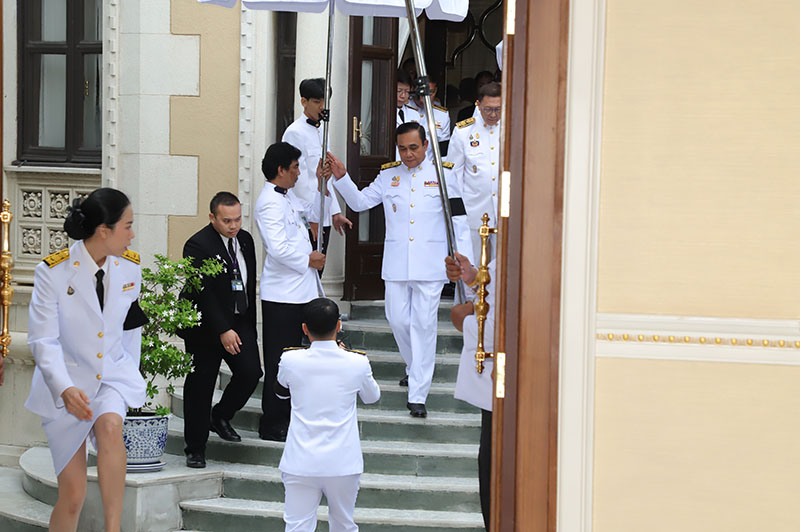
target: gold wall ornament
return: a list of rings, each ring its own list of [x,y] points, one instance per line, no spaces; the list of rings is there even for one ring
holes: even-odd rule
[[[485,324],[490,306],[486,300],[487,292],[486,287],[491,279],[488,267],[488,239],[490,234],[498,232],[496,228],[489,228],[488,224],[489,218],[488,213],[484,213],[481,219],[483,222],[478,231],[481,239],[481,248],[480,265],[474,282],[478,287],[476,295],[478,299],[473,303],[475,311],[478,327],[478,340],[476,353],[475,357],[476,361],[476,369],[479,374],[483,373],[485,359],[494,357],[492,353],[488,353],[484,350]]]
[[[9,320],[10,308],[14,293],[14,289],[11,285],[12,276],[11,273],[14,263],[12,254],[10,250],[10,243],[9,239],[10,231],[10,225],[13,215],[10,210],[10,201],[6,199],[2,204],[2,211],[0,211],[0,222],[2,225],[2,249],[0,253],[0,269],[2,272],[2,287],[0,290],[0,303],[3,309],[2,324],[2,332],[0,335],[0,350],[4,359],[8,354],[11,337],[9,330]]]
[[[788,348],[795,348],[800,349],[800,340],[792,338],[786,339],[765,339],[755,340],[751,338],[733,337],[715,337],[711,338],[704,336],[693,336],[682,336],[682,340],[684,344],[692,344],[741,347],[747,346],[751,347]],[[670,343],[680,342],[681,338],[673,335],[664,336],[657,333],[643,334],[615,332],[596,332],[596,339],[602,341],[614,341],[620,339],[627,340],[635,336],[640,342],[663,343],[667,341]]]

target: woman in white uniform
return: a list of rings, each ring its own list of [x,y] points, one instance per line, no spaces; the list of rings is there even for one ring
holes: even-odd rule
[[[31,391],[25,407],[42,417],[58,481],[58,499],[50,519],[50,531],[76,531],[86,491],[87,437],[97,450],[98,474],[107,532],[116,532],[120,529],[127,458],[122,436],[122,423],[128,409],[142,406],[145,399],[145,383],[138,369],[140,353],[141,327],[146,320],[137,303],[141,282],[138,253],[126,250],[133,237],[133,211],[126,195],[116,189],[100,188],[81,201],[76,199],[64,224],[66,233],[77,242],[69,248],[48,256],[36,267],[33,292],[30,305],[28,342],[36,362]]]

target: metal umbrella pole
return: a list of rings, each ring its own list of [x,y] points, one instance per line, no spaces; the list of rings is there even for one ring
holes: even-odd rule
[[[438,141],[431,97],[431,92],[425,63],[422,53],[422,46],[418,24],[415,14],[414,0],[405,0],[410,29],[410,38],[419,76],[415,81],[417,90],[422,95],[427,119],[427,130],[432,147],[437,175],[445,222],[448,248],[449,255],[455,258],[457,247],[449,199],[447,192],[440,148]],[[458,281],[456,293],[457,302],[467,302],[463,281]]]

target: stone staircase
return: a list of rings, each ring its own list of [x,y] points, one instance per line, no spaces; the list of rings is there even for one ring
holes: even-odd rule
[[[440,313],[436,371],[427,404],[429,415],[427,419],[412,418],[405,407],[407,389],[396,384],[404,370],[380,302],[353,303],[349,320],[344,322],[343,337],[349,346],[367,351],[383,397],[374,405],[359,404],[359,420],[365,464],[355,517],[362,531],[399,532],[482,531],[477,478],[477,446],[481,419],[477,410],[452,398],[462,337],[449,323],[449,305],[443,303]],[[232,422],[242,437],[242,443],[225,442],[212,433],[207,448],[208,467],[204,470],[190,470],[183,465],[183,389],[177,389],[172,399],[173,418],[170,424],[165,470],[158,473],[128,475],[128,489],[139,494],[137,508],[153,524],[139,530],[166,531],[176,529],[216,532],[283,531],[282,508],[284,494],[278,466],[284,443],[259,440],[257,432],[262,384]],[[45,530],[50,507],[55,500],[55,481],[47,449],[30,449],[21,460],[21,470],[0,470],[0,499],[15,486],[17,516],[0,502],[0,531]],[[318,530],[328,530],[324,498]],[[221,373],[220,383],[223,388],[230,377],[226,367]],[[96,489],[96,471],[92,468],[89,475]]]

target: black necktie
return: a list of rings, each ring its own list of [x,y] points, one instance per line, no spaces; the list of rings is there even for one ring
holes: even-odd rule
[[[104,305],[104,293],[103,278],[105,272],[101,269],[96,272],[95,276],[97,280],[96,287],[96,291],[99,302],[100,307],[102,312]]]
[[[236,308],[235,310],[242,314],[246,311],[248,304],[244,283],[233,242],[233,238],[228,238],[228,252],[232,262],[233,270],[233,281],[239,281],[241,284],[242,290],[235,290],[233,291]]]
[[[400,117],[401,121],[402,122],[404,123],[405,121],[404,116],[404,112],[402,108],[401,107],[398,113]]]

